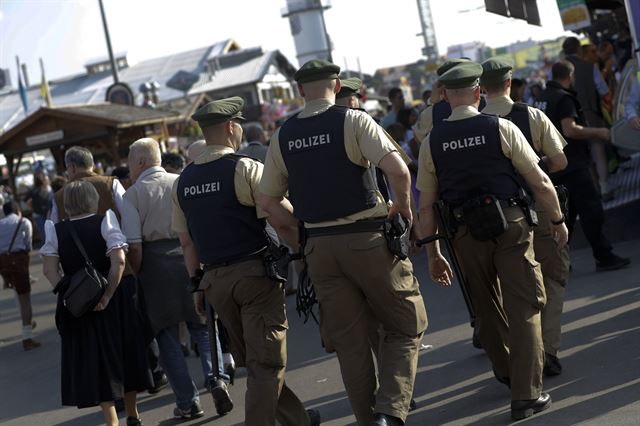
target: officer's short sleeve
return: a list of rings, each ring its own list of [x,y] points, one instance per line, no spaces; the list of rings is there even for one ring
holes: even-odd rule
[[[283,197],[287,193],[288,187],[288,173],[280,150],[279,139],[279,128],[271,137],[270,143],[261,177],[259,184],[259,191],[264,194],[271,197]]]
[[[172,192],[172,227],[175,232],[180,233],[188,232],[188,228],[184,214],[180,206],[178,201],[177,194],[178,183],[180,179],[179,178],[174,181]]]
[[[432,130],[433,122],[433,105],[431,105],[422,111],[414,127],[414,133],[415,137],[418,142],[422,142],[428,133]]]
[[[241,158],[236,165],[234,183],[236,195],[240,204],[249,207],[256,207],[256,210],[258,218],[263,218],[268,216],[266,212],[257,206],[256,200],[259,193],[259,187],[263,171],[263,165],[259,162],[249,158]]]
[[[548,157],[552,157],[557,155],[563,153],[563,149],[567,143],[555,126],[546,115],[546,114],[537,108],[529,107],[530,115],[530,125],[532,129],[536,129],[537,137],[541,146],[539,148],[536,143],[536,149]]]
[[[381,160],[389,153],[399,151],[393,141],[382,127],[377,124],[367,113],[356,110],[350,110],[346,112],[345,121],[345,147],[348,158],[354,163],[368,168],[370,162],[377,167]]]
[[[419,157],[419,162],[418,173],[416,183],[416,188],[422,192],[437,192],[438,186],[435,168],[432,157],[430,147],[430,140],[428,135],[420,146]]]
[[[505,156],[510,159],[514,167],[521,175],[529,172],[537,165],[540,160],[520,129],[514,124],[508,120],[499,118],[499,131],[502,149]]]

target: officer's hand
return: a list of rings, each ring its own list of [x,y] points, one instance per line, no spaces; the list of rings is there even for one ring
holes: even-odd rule
[[[206,312],[204,308],[204,294],[201,290],[197,292],[193,293],[194,302],[194,306],[197,314],[201,316],[206,316]]]
[[[387,220],[391,220],[396,213],[400,213],[402,217],[409,221],[410,224],[413,223],[412,212],[409,204],[403,205],[399,203],[395,202],[389,209]]]
[[[559,248],[563,248],[567,244],[568,240],[568,230],[565,224],[564,223],[557,225],[551,225],[552,236],[557,243]]]
[[[632,129],[636,130],[640,130],[640,117],[634,117],[630,119],[629,120],[629,124]]]
[[[600,139],[607,141],[610,140],[610,130],[607,128],[601,128],[599,129],[600,133]]]
[[[442,255],[438,254],[437,256],[428,256],[428,265],[431,277],[433,281],[442,286],[451,286],[452,272],[450,265],[447,261]]]

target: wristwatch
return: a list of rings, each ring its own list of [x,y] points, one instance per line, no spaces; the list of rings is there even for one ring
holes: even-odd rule
[[[551,223],[554,225],[560,225],[564,223],[566,218],[563,212],[559,220],[555,221],[551,220]]]

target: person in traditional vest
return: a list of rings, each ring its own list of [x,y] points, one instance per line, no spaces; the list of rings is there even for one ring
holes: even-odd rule
[[[420,224],[423,237],[435,234],[438,226],[432,205],[436,200],[443,200],[458,218],[453,243],[469,285],[469,292],[480,323],[479,339],[493,365],[495,378],[511,387],[511,417],[521,419],[548,408],[551,404],[550,395],[542,391],[542,372],[544,359],[540,314],[546,300],[540,267],[535,259],[532,242],[533,234],[522,207],[516,205],[520,190],[519,173],[551,220],[551,233],[561,248],[567,243],[567,231],[557,197],[551,181],[538,165],[539,159],[517,126],[505,119],[479,113],[481,64],[469,62],[454,67],[439,77],[445,88],[445,96],[453,109],[450,117],[434,128],[421,146],[418,187],[421,192],[420,209]],[[468,225],[479,206],[493,200],[500,206],[503,217],[499,231],[486,236]],[[452,273],[436,242],[427,245],[428,265],[432,280],[444,286],[450,286]],[[501,294],[505,318],[500,317],[500,310],[492,306]]]
[[[284,381],[286,362],[286,331],[288,327],[282,283],[267,277],[264,258],[268,242],[265,227],[266,212],[255,205],[263,166],[259,161],[235,154],[242,141],[243,99],[238,96],[211,102],[198,110],[192,117],[201,127],[207,146],[194,162],[185,168],[173,186],[173,230],[178,233],[184,255],[185,265],[193,282],[197,284],[222,321],[230,337],[232,354],[237,365],[248,369],[247,390],[245,397],[245,425],[275,424],[276,419],[284,426],[307,426],[320,424],[320,416],[317,410],[305,410],[301,402]],[[202,312],[202,292],[194,293],[196,310]]]
[[[398,260],[388,249],[383,229],[385,220],[399,214],[411,222],[409,171],[388,135],[369,115],[361,111],[335,106],[335,95],[340,91],[339,66],[326,61],[314,60],[304,64],[294,75],[306,103],[303,111],[289,119],[272,137],[260,186],[260,205],[269,213],[275,228],[291,244],[299,245],[299,233],[296,228],[299,221],[304,222],[306,241],[303,248],[320,306],[320,331],[325,345],[335,348],[340,364],[343,381],[358,425],[403,425],[406,419],[413,389],[421,339],[427,326],[427,317],[423,299],[410,260]],[[379,387],[377,383],[369,337],[372,321],[382,323],[385,337],[380,343]],[[384,200],[370,171],[371,166],[378,166],[389,179],[395,198],[390,208]],[[288,193],[291,204],[283,197]]]
[[[98,214],[104,214],[107,209],[112,209],[118,216],[122,214],[123,210],[129,209],[130,212],[132,208],[128,203],[124,202],[122,197],[125,191],[124,187],[118,180],[112,176],[104,176],[96,174],[93,170],[94,166],[94,162],[93,157],[90,151],[83,147],[75,146],[70,148],[66,151],[64,160],[66,168],[66,172],[69,182],[79,180],[90,182],[98,192],[99,196]],[[60,190],[55,193],[50,219],[55,223],[68,217],[64,207],[63,198],[63,191]],[[126,227],[126,223],[123,223],[123,227]]]
[[[630,259],[621,257],[613,253],[613,247],[603,233],[604,211],[600,196],[590,173],[591,161],[589,140],[596,139],[606,141],[610,140],[610,130],[604,127],[588,127],[583,115],[581,105],[572,89],[574,65],[567,61],[560,61],[552,65],[552,81],[548,82],[546,88],[534,105],[543,111],[567,141],[564,151],[568,161],[567,168],[551,175],[555,184],[563,185],[569,190],[569,213],[567,219],[567,224],[571,237],[578,215],[585,236],[591,246],[596,266],[596,271],[607,271],[620,269],[629,265]]]
[[[496,115],[510,120],[520,129],[535,152],[541,159],[539,167],[548,174],[563,170],[567,165],[567,160],[563,150],[567,143],[543,111],[523,103],[514,103],[509,96],[512,73],[512,65],[506,61],[491,58],[482,63],[483,71],[480,83],[487,94],[487,104],[482,112],[486,114]],[[534,227],[534,248],[536,259],[541,265],[547,301],[541,313],[542,335],[545,352],[544,375],[557,375],[561,373],[562,367],[557,355],[559,350],[561,337],[561,317],[563,306],[565,289],[569,275],[570,258],[568,246],[559,248],[551,233],[550,216],[539,206],[535,206],[538,219],[538,226]]]
[[[422,142],[429,133],[433,127],[439,124],[450,115],[452,111],[451,107],[446,99],[440,95],[440,99],[429,106],[422,111],[414,128],[414,137],[418,142]],[[457,59],[452,59],[445,62],[436,70],[436,75],[440,76],[452,68],[462,63],[469,62],[469,58],[461,58]],[[480,108],[483,108],[485,104],[484,98],[481,98],[480,103]],[[439,91],[439,93],[442,93],[441,87]]]
[[[68,183],[63,190],[63,207],[69,219],[55,224],[50,220],[45,222],[46,241],[40,251],[43,258],[43,273],[54,288],[62,278],[60,271],[66,276],[71,276],[85,266],[85,259],[74,238],[75,233],[89,260],[97,271],[107,279],[108,285],[104,294],[93,311],[76,318],[64,306],[63,291],[59,292],[55,318],[57,328],[61,338],[61,404],[81,408],[99,405],[103,411],[106,426],[115,426],[119,424],[114,401],[123,398],[127,417],[127,426],[142,425],[137,408],[136,394],[152,386],[152,380],[147,363],[142,324],[135,303],[135,281],[121,279],[125,266],[126,238],[122,233],[115,214],[110,208],[103,214],[98,214],[99,195],[94,186],[88,182],[80,180]]]
[[[158,345],[161,363],[176,397],[175,417],[201,417],[204,413],[200,406],[198,390],[192,379],[180,345],[178,326],[180,322],[186,322],[189,333],[198,346],[204,378],[205,387],[212,393],[217,412],[221,415],[228,413],[234,407],[227,389],[229,378],[223,371],[222,352],[217,353],[219,371],[212,373],[211,351],[208,332],[205,319],[196,313],[192,296],[188,289],[189,277],[186,272],[177,234],[171,229],[172,211],[172,188],[179,175],[166,172],[161,165],[161,154],[158,142],[150,138],[136,140],[129,148],[128,164],[133,184],[124,194],[124,198],[131,203],[138,215],[128,221],[137,227],[128,230],[127,241],[130,247],[128,257],[133,268],[137,271],[148,318]]]

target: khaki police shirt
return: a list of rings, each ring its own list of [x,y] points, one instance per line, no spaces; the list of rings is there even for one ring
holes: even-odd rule
[[[258,218],[263,218],[268,216],[264,211],[257,206],[256,201],[258,194],[258,188],[264,166],[260,162],[247,158],[242,158],[237,163],[235,171],[234,184],[236,195],[240,204],[249,207],[256,207],[257,214]],[[180,179],[176,179],[173,188],[172,196],[173,204],[173,211],[172,226],[174,231],[179,232],[188,232],[188,229],[185,216],[178,201],[177,192],[178,183]],[[198,164],[202,164],[214,161],[225,155],[234,153],[233,149],[229,147],[218,145],[208,145],[193,163]],[[212,226],[218,225],[223,227],[223,224],[212,224]]]
[[[433,125],[433,104],[424,109],[421,113],[414,127],[414,135],[417,141],[421,143],[427,135],[432,129]]]
[[[548,117],[539,109],[530,106],[528,107],[529,121],[533,145],[536,152],[541,153],[548,157],[552,157],[563,153],[563,149],[567,143]],[[503,117],[507,115],[511,112],[514,102],[509,96],[503,95],[494,97],[487,97],[486,101],[487,103],[482,112],[486,114],[491,114]]]
[[[538,163],[539,159],[522,133],[515,124],[505,119],[499,118],[499,132],[502,150],[505,156],[510,159],[514,167],[521,175],[530,172]],[[430,137],[428,136],[420,146],[419,163],[419,168],[416,185],[419,190],[423,192],[438,192],[438,186],[435,167],[431,154],[430,143]],[[456,121],[473,117],[480,114],[476,108],[471,106],[460,106],[453,109],[451,116],[445,121]]]
[[[400,152],[392,140],[380,126],[365,112],[350,109],[346,112],[344,130],[345,150],[350,161],[357,165],[369,168],[371,164],[376,165],[388,154],[392,152]],[[260,185],[260,191],[267,196],[276,197],[285,196],[288,190],[288,173],[280,150],[279,129],[272,136]],[[381,194],[378,191],[376,205],[370,208],[339,219],[311,224],[304,224],[308,227],[322,227],[346,224],[365,219],[386,216],[388,212],[387,206]],[[323,113],[334,104],[326,99],[317,99],[308,102],[298,118],[302,119]],[[331,166],[327,164],[327,173],[331,173]],[[333,202],[339,203],[340,199]]]

